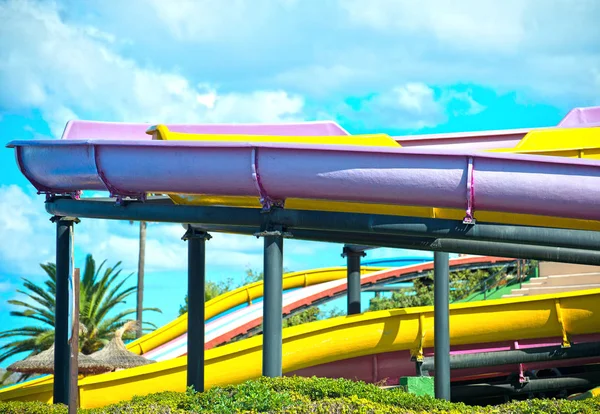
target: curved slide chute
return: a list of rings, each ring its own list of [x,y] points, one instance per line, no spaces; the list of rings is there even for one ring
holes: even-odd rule
[[[514,147],[485,149],[488,153],[523,154],[543,156],[576,158],[596,160],[600,159],[600,127],[580,128],[535,129],[526,132]],[[286,198],[286,207],[291,209],[321,211],[336,211],[417,217],[462,220],[465,216],[465,209],[434,207],[426,207],[379,203],[349,202],[295,198]],[[477,211],[478,221],[485,222],[592,230],[600,230],[600,223],[597,219],[591,220],[526,213],[510,213],[483,209]],[[177,204],[188,205],[227,205],[239,207],[256,208],[261,206],[258,198],[243,196],[226,196],[168,193],[169,197]],[[216,137],[204,134],[172,133],[166,126],[159,126],[153,133],[157,140],[186,141],[212,141]],[[275,137],[261,137],[260,142],[278,142]],[[377,147],[382,146],[373,141],[365,141],[364,145]],[[296,142],[304,142],[299,137],[288,137]],[[223,134],[219,139],[226,142],[228,136]],[[252,138],[246,135],[247,141]],[[600,126],[600,116],[597,124]]]
[[[433,307],[420,307],[367,313],[324,320],[284,329],[283,338],[283,372],[289,373],[310,367],[365,356],[405,350],[415,351],[433,346]],[[600,323],[600,288],[589,291],[523,298],[516,298],[450,305],[450,339],[453,346],[470,344],[476,346],[505,341],[549,338],[562,338],[565,329],[569,336],[596,334]],[[128,399],[134,396],[167,390],[180,391],[185,390],[187,357],[183,356],[145,366],[83,378],[79,382],[80,407],[96,407]],[[262,334],[209,350],[205,354],[206,387],[238,383],[261,375]],[[38,400],[50,402],[52,398],[52,383],[45,383],[0,392],[0,398],[7,400]]]
[[[262,298],[263,282],[259,281],[241,287],[219,296],[206,303],[206,338],[205,347],[210,348],[219,345],[259,327],[262,322],[262,302],[251,303]],[[283,293],[284,314],[291,313],[300,308],[341,295],[346,291],[346,267],[329,267],[288,273],[284,275],[284,287],[292,292]],[[153,360],[162,361],[184,355],[187,351],[187,312],[170,323],[126,345],[129,350]],[[414,276],[433,269],[433,262],[414,257],[410,261],[419,263],[393,268],[366,266],[361,268],[361,285],[369,285],[396,280],[399,277]],[[472,256],[452,259],[450,263],[452,268],[480,265],[492,265],[510,262],[514,259],[483,256]],[[2,400],[2,392],[13,391],[19,388],[52,382],[53,376],[47,375],[5,388],[0,394]],[[245,304],[246,306],[232,312],[231,310]],[[381,259],[372,262],[380,262],[385,260]],[[385,258],[389,263],[394,261]]]

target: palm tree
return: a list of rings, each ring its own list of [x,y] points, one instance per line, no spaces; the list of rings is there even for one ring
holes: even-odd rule
[[[85,326],[86,332],[81,334],[79,344],[81,352],[86,355],[98,351],[112,338],[114,331],[124,324],[128,316],[136,313],[136,309],[118,309],[130,295],[136,291],[136,286],[124,287],[130,276],[123,277],[119,268],[121,261],[114,266],[103,269],[105,261],[97,267],[92,255],[87,255],[80,283],[80,323]],[[54,263],[40,264],[48,278],[43,284],[37,284],[27,279],[23,279],[24,289],[17,291],[26,296],[28,300],[8,300],[10,304],[21,307],[21,309],[9,312],[13,316],[25,318],[29,321],[36,321],[37,325],[31,325],[0,332],[0,339],[17,338],[0,349],[0,362],[15,355],[27,352],[32,355],[49,348],[54,342],[56,279],[56,267]],[[157,329],[154,324],[147,322],[145,330]],[[162,312],[157,308],[144,308],[145,311]]]
[[[145,258],[146,236],[146,231],[147,223],[143,221],[140,221],[140,237],[139,241],[138,264],[137,294],[136,310],[137,328],[137,338],[141,337],[143,333],[143,298],[144,288]]]

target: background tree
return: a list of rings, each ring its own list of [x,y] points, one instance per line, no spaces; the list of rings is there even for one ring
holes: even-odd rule
[[[324,313],[320,308],[316,306],[312,306],[287,318],[283,320],[283,328],[300,325],[307,323],[312,322],[319,320],[322,320],[344,315],[347,314],[338,308],[334,308]]]
[[[143,332],[143,298],[144,290],[145,268],[146,233],[147,225],[146,221],[139,221],[139,238],[138,261],[137,286],[136,311],[137,329],[136,333],[138,338],[142,336]],[[128,224],[133,225],[135,222],[130,220]]]
[[[205,301],[208,301],[212,299],[233,289],[233,279],[229,279],[220,282],[206,281],[205,286]],[[179,312],[179,316],[185,314],[188,310],[188,296],[186,293],[184,300],[184,305],[180,305]]]
[[[241,283],[236,286],[231,278],[221,282],[206,281],[205,300],[207,301],[215,297],[248,284],[258,282],[264,280],[264,273],[256,271],[252,269],[247,269]],[[321,319],[325,319],[346,314],[339,309],[335,308],[327,312],[323,312],[317,307],[310,307],[283,320],[283,327],[293,326],[315,321]],[[188,309],[188,296],[186,295],[184,299],[185,304],[180,306],[179,315],[186,313]],[[284,273],[289,273],[290,271],[284,268]]]
[[[136,308],[119,310],[129,296],[136,292],[136,286],[124,287],[130,276],[122,276],[119,262],[112,267],[104,267],[105,261],[97,267],[92,255],[87,255],[84,270],[81,275],[80,288],[80,321],[88,330],[80,336],[79,344],[81,353],[90,354],[102,348],[111,338],[115,330],[124,324],[130,315],[136,313]],[[15,339],[0,348],[0,363],[10,357],[23,353],[36,354],[49,348],[54,343],[56,275],[56,266],[53,262],[40,265],[48,277],[43,283],[37,284],[23,277],[23,289],[16,291],[25,296],[26,300],[11,299],[7,302],[22,309],[9,312],[12,316],[22,318],[34,324],[0,332],[0,339],[10,338]],[[157,328],[154,324],[146,322],[146,331]],[[144,311],[162,312],[157,308],[143,308]]]
[[[370,300],[369,311],[434,305],[433,271],[429,271],[424,277],[413,280],[413,287],[409,288],[401,289],[392,293],[391,297],[384,297],[377,295]],[[449,276],[450,286],[450,302],[463,299],[470,295],[480,291],[483,287],[482,282],[494,275],[487,288],[491,288],[496,283],[504,279],[508,273],[515,272],[516,266],[512,264],[509,266],[497,266],[486,269],[471,269],[456,271],[451,271]],[[531,268],[532,264],[528,263],[523,268],[522,272],[526,274]]]

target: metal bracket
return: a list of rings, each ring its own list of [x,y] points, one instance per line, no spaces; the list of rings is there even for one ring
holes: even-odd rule
[[[125,195],[113,194],[111,191],[110,196],[111,197],[115,197],[116,199],[115,204],[118,206],[124,206],[131,202],[140,202],[144,203],[147,199],[147,195],[146,193],[142,193],[137,195]]]
[[[39,195],[44,194],[45,196],[45,201],[47,202],[51,202],[55,200],[57,198],[61,198],[65,197],[74,199],[75,200],[80,200],[81,196],[83,192],[80,190],[79,190],[72,192],[58,193],[46,191],[38,191],[37,194]]]
[[[476,223],[476,219],[474,217],[474,182],[473,178],[474,168],[474,162],[473,157],[468,157],[467,176],[467,201],[466,214],[463,220],[463,224],[473,225]]]
[[[560,324],[562,337],[561,346],[563,348],[567,348],[571,347],[571,345],[567,331],[562,314],[560,299],[556,298],[555,301],[555,308],[557,316],[558,323]]]
[[[284,238],[293,238],[293,234],[286,229],[283,225],[271,222],[271,211],[265,211],[263,215],[263,220],[260,227],[259,231],[253,234],[256,238],[271,236],[280,236]],[[280,208],[279,206],[274,208]]]
[[[252,178],[255,184],[255,186],[259,195],[259,200],[261,204],[263,212],[269,212],[273,208],[283,208],[285,203],[284,200],[276,200],[270,197],[264,187],[262,183],[260,174],[259,170],[258,153],[258,149],[253,147],[252,151],[251,160]]]
[[[53,223],[55,223],[62,220],[65,221],[70,221],[76,224],[80,223],[80,219],[76,217],[60,216],[52,216],[49,220]]]
[[[529,377],[525,375],[524,364],[520,363],[518,365],[519,368],[518,379],[519,384],[524,384],[529,382],[530,378]],[[518,339],[517,341],[513,341],[511,348],[515,350],[516,350],[520,349]]]
[[[348,256],[357,256],[364,257],[367,255],[366,252],[362,251],[358,251],[350,248],[348,246],[344,246],[341,255],[342,259]]]
[[[189,225],[188,226],[186,231],[184,234],[181,239],[185,241],[189,240],[190,239],[201,239],[210,240],[212,237],[207,231],[201,228],[195,226]]]

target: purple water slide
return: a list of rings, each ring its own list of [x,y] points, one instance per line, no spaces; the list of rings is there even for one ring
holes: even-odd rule
[[[401,148],[346,147],[273,143],[248,143],[177,141],[102,141],[34,140],[12,142],[8,146],[16,148],[20,168],[28,179],[42,192],[67,193],[79,190],[108,190],[114,195],[140,195],[146,193],[181,193],[260,197],[265,200],[282,201],[288,198],[296,198],[422,206],[489,210],[511,213],[535,214],[594,220],[600,220],[600,161],[592,160],[469,151]]]
[[[172,131],[178,132],[204,134],[236,134],[259,135],[308,136],[336,136],[349,135],[346,131],[335,122],[324,121],[322,122],[310,122],[267,124],[167,124],[168,128]],[[128,123],[73,120],[68,122],[60,139],[75,140],[151,140],[152,136],[145,133],[153,124],[147,123]]]
[[[557,126],[561,127],[595,127],[600,126],[600,106],[593,107],[589,107],[575,108],[570,111]]]
[[[514,129],[451,133],[414,135],[410,136],[397,136],[393,137],[398,143],[404,147],[425,147],[445,149],[475,149],[482,150],[500,148],[510,148],[516,146],[523,137],[533,129],[539,130],[544,129],[586,127],[596,127],[600,126],[600,106],[594,107],[584,107],[572,109],[559,123],[556,127]]]
[[[281,123],[271,124],[167,124],[169,129],[176,132],[214,134],[282,135],[293,136],[340,136],[349,134],[340,125],[332,121]],[[486,149],[514,147],[531,129],[510,129],[502,130],[398,136],[393,137],[402,147],[434,147],[442,149]],[[153,138],[145,132],[154,124],[148,123],[129,123],[94,121],[73,120],[68,122],[61,138],[68,140],[149,140]],[[567,127],[600,126],[600,107],[584,107],[571,110],[556,127]]]

